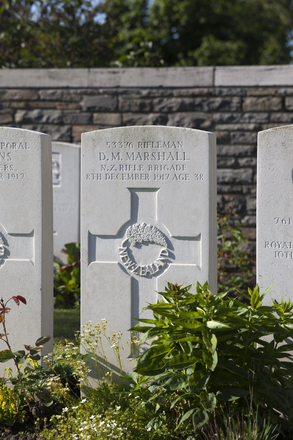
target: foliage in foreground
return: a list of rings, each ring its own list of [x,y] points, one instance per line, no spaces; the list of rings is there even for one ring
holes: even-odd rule
[[[60,309],[77,308],[80,304],[80,243],[70,243],[65,245],[63,252],[67,256],[68,264],[64,265],[61,261],[54,261],[54,307]]]
[[[293,329],[293,303],[276,302],[271,306],[262,306],[265,293],[261,296],[257,287],[247,295],[247,304],[228,298],[227,294],[212,295],[207,285],[197,285],[196,293],[192,294],[189,288],[168,284],[166,291],[161,293],[164,301],[148,306],[154,313],[154,320],[143,320],[143,325],[136,326],[133,330],[144,334],[142,341],[152,339],[151,347],[138,357],[136,371],[127,375],[120,384],[116,383],[100,362],[101,357],[106,365],[104,344],[110,344],[119,360],[121,332],[108,336],[106,332],[106,320],[99,324],[86,323],[77,345],[69,343],[55,351],[55,356],[46,358],[47,370],[43,369],[36,360],[25,366],[23,378],[53,401],[60,403],[53,416],[49,415],[40,436],[48,440],[59,439],[93,440],[111,438],[130,440],[220,440],[275,440],[279,431],[278,411],[282,411],[289,424],[292,417],[292,405],[289,398],[292,387],[292,366],[290,350],[292,346],[284,342]],[[11,393],[0,416],[5,423],[14,422],[13,417],[19,410]],[[92,368],[101,375],[94,383],[89,380],[92,375],[88,368]],[[83,397],[79,398],[79,384],[83,384]],[[80,354],[80,345],[84,348],[85,354]],[[271,340],[261,338],[271,335]],[[27,386],[23,392],[29,395]],[[9,415],[4,413],[8,407]]]
[[[225,292],[229,289],[232,294],[246,292],[247,288],[255,285],[254,280],[255,277],[252,271],[253,264],[255,263],[253,256],[243,249],[243,244],[248,240],[242,229],[235,225],[235,220],[237,220],[237,212],[233,198],[229,201],[223,196],[218,207],[217,227],[218,231],[217,238],[217,265],[218,287],[218,292]]]
[[[267,291],[260,295],[258,286],[253,290],[249,289],[247,297],[248,304],[244,304],[238,300],[227,298],[227,293],[213,295],[209,290],[207,283],[202,286],[198,282],[195,294],[190,293],[191,286],[185,287],[169,284],[162,294],[163,301],[156,304],[151,304],[146,308],[153,312],[154,319],[141,319],[142,325],[135,326],[132,330],[144,334],[140,342],[153,339],[151,347],[139,356],[135,370],[138,374],[150,377],[146,383],[153,395],[157,395],[157,405],[167,395],[170,399],[172,408],[180,412],[180,424],[192,423],[195,430],[205,425],[210,419],[214,412],[218,412],[223,405],[228,404],[233,414],[245,412],[251,407],[254,413],[258,410],[273,422],[278,422],[280,413],[286,415],[289,423],[292,416],[293,406],[290,399],[293,388],[292,377],[293,372],[292,353],[293,344],[287,342],[292,333],[293,325],[293,303],[274,301],[272,306],[264,306],[262,302]]]

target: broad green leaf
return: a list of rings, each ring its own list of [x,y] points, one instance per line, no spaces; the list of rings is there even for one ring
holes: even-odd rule
[[[195,430],[203,426],[208,422],[209,418],[208,414],[206,410],[201,410],[203,411],[197,410],[192,416],[192,422]]]
[[[181,375],[175,375],[167,381],[164,386],[166,388],[172,391],[176,391],[184,389],[187,389],[188,385],[188,380],[186,376],[185,377]]]
[[[249,390],[238,389],[236,388],[230,388],[228,387],[224,389],[224,390],[217,392],[216,397],[220,400],[229,401],[236,400],[242,397],[248,396],[249,394]]]
[[[218,366],[223,368],[228,371],[232,373],[242,377],[247,378],[247,373],[235,364],[235,362],[226,360],[221,358],[220,358],[218,362]]]
[[[210,373],[206,374],[205,375],[203,371],[196,371],[190,376],[189,381],[189,385],[191,389],[192,392],[197,392],[203,389],[205,389],[206,386],[209,381],[210,377]]]
[[[4,350],[0,352],[0,362],[3,363],[9,360],[14,358],[14,355],[12,351],[8,350]]]
[[[208,320],[206,324],[209,329],[214,330],[220,330],[218,331],[225,330],[231,330],[231,327],[228,325],[221,322],[216,321],[212,320],[209,321]]]
[[[187,420],[192,417],[192,415],[198,411],[198,409],[196,408],[192,408],[192,409],[185,413],[181,419],[179,425],[177,426],[179,426],[186,420]]]
[[[37,347],[41,345],[43,345],[48,342],[51,338],[51,336],[43,336],[38,339],[37,340],[35,343],[35,344]]]
[[[216,407],[217,403],[217,399],[214,393],[209,393],[201,399],[201,403],[206,411],[213,411]]]
[[[198,350],[197,349],[198,356],[189,356],[183,353],[184,354],[178,354],[174,356],[169,360],[167,362],[166,366],[171,367],[169,368],[181,369],[185,368],[188,366],[198,362],[201,358],[202,351]]]
[[[178,320],[177,319],[173,321],[174,325],[184,328],[182,329],[193,330],[199,331],[198,330],[203,328],[203,327],[202,323],[198,322],[199,321],[187,320],[186,321]]]

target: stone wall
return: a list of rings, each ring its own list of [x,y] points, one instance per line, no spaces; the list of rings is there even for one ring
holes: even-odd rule
[[[259,131],[293,122],[293,66],[251,66],[245,67],[161,68],[99,69],[18,69],[0,71],[0,126],[11,126],[40,131],[50,134],[53,140],[80,143],[81,133],[104,128],[132,125],[161,125],[186,127],[216,132],[218,141],[218,194],[220,203],[223,196],[228,200],[232,200],[238,215],[236,222],[243,225],[249,239],[248,247],[253,253],[255,248],[256,139]],[[177,212],[174,206],[174,215],[182,215]]]

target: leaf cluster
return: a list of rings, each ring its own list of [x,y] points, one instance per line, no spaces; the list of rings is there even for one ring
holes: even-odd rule
[[[171,398],[171,407],[181,415],[180,424],[193,422],[194,430],[207,423],[212,413],[223,404],[229,402],[238,412],[248,407],[249,400],[255,411],[259,406],[268,416],[278,418],[278,411],[287,414],[293,409],[289,396],[292,391],[292,375],[293,371],[292,354],[293,344],[288,342],[293,330],[293,302],[274,302],[272,306],[262,306],[263,299],[269,288],[261,295],[257,286],[246,295],[247,305],[237,299],[229,299],[226,293],[212,295],[206,282],[202,287],[198,282],[195,294],[190,292],[191,286],[184,287],[168,283],[165,292],[160,292],[164,300],[156,304],[151,304],[146,308],[153,312],[154,319],[140,319],[140,324],[130,330],[144,334],[139,342],[151,341],[151,346],[137,358],[136,373],[150,378],[146,382],[149,390],[157,395],[157,403],[167,395]]]
[[[242,292],[247,290],[247,287],[251,287],[252,282],[255,278],[252,269],[255,262],[255,258],[243,249],[243,245],[248,239],[242,229],[235,225],[235,220],[237,220],[237,211],[233,199],[229,200],[222,197],[221,202],[218,206],[218,211],[217,226],[218,230],[217,241],[217,260],[218,290],[222,292],[228,290]]]
[[[65,245],[63,251],[67,256],[68,264],[64,265],[61,261],[54,261],[54,295],[55,299],[54,304],[55,308],[60,308],[65,309],[79,307],[80,303],[80,243],[70,243]]]
[[[291,0],[211,0],[207,2],[200,0],[155,0],[151,2],[144,0],[108,0],[92,2],[88,0],[2,0],[0,4],[0,68],[16,68],[111,67],[137,67],[227,65],[286,64],[290,62],[290,41],[292,37],[293,8]]]

